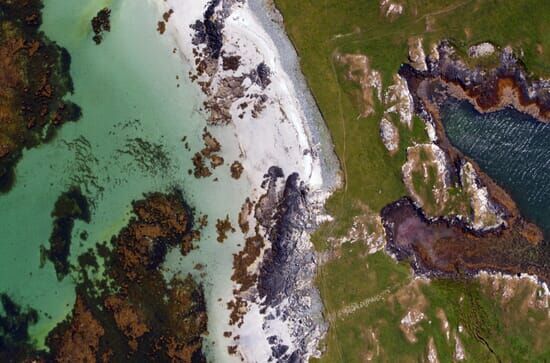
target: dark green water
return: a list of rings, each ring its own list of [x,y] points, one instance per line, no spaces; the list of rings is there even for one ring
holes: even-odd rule
[[[488,114],[480,114],[467,102],[449,102],[442,109],[442,118],[450,141],[466,155],[474,159],[489,176],[509,192],[518,205],[523,215],[543,229],[546,240],[550,238],[550,125],[542,123],[529,116],[512,109],[508,109]]]

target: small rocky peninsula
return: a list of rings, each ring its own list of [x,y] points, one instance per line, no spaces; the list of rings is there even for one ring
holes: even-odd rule
[[[435,215],[426,211],[415,198],[404,198],[384,208],[381,214],[387,238],[387,250],[399,259],[408,259],[418,273],[429,275],[459,276],[475,274],[480,271],[491,271],[512,274],[528,273],[536,276],[544,282],[550,282],[550,246],[539,227],[526,220],[507,191],[500,186],[481,170],[474,160],[467,157],[451,144],[447,137],[440,113],[440,107],[446,102],[469,101],[480,113],[493,112],[509,106],[532,116],[542,122],[547,122],[550,108],[550,83],[543,80],[533,80],[509,47],[498,52],[498,65],[488,69],[470,65],[458,53],[449,42],[443,41],[424,60],[425,68],[408,64],[402,66],[399,73],[406,81],[413,99],[415,113],[421,116],[432,131],[432,145],[443,151],[442,163],[447,184],[467,189],[464,173],[470,173],[469,184],[476,186],[478,191],[476,199],[472,198],[470,213],[475,215],[469,219],[467,215],[451,213]],[[488,209],[492,210],[493,218],[485,219],[486,223],[468,223]]]

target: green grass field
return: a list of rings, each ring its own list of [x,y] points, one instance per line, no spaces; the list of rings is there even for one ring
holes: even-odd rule
[[[458,1],[426,0],[394,1],[404,5],[404,13],[393,20],[381,15],[378,0],[274,0],[283,15],[287,31],[299,54],[303,72],[332,134],[336,152],[341,161],[346,185],[329,200],[326,207],[336,221],[321,227],[314,237],[315,246],[320,250],[334,249],[327,241],[329,237],[341,237],[348,231],[354,217],[361,212],[357,205],[366,205],[375,212],[406,194],[400,169],[406,158],[406,146],[426,140],[423,122],[415,116],[412,131],[399,124],[400,150],[391,157],[379,138],[379,122],[384,111],[382,105],[376,105],[375,114],[367,118],[359,117],[361,109],[358,85],[345,79],[345,67],[335,61],[335,54],[351,53],[364,54],[369,57],[371,67],[381,72],[385,90],[402,63],[407,62],[408,51],[407,40],[413,36],[422,36],[427,54],[430,44],[449,38],[464,55],[469,46],[484,41],[490,41],[499,47],[511,45],[529,71],[538,76],[550,76],[550,2],[533,0],[474,0]],[[548,328],[548,317],[535,310],[507,309],[477,281],[455,281],[437,280],[419,289],[426,302],[424,312],[426,316],[416,343],[408,342],[398,325],[407,308],[395,302],[396,296],[413,280],[407,264],[396,263],[383,253],[367,256],[365,245],[359,243],[340,246],[341,257],[330,262],[320,268],[318,283],[331,325],[325,344],[326,352],[321,361],[326,362],[366,362],[376,347],[381,349],[372,361],[397,362],[413,362],[426,361],[428,337],[433,337],[441,362],[452,362],[453,342],[447,341],[439,327],[436,309],[442,309],[447,315],[451,328],[457,330],[460,324],[465,330],[461,336],[466,352],[467,362],[520,361],[542,362],[550,360],[550,338],[543,328]],[[342,309],[370,299],[374,300],[348,315],[333,319]],[[484,67],[494,64],[495,57],[489,57],[471,62]],[[547,323],[541,325],[533,323],[535,315]],[[374,330],[378,343],[370,337]]]

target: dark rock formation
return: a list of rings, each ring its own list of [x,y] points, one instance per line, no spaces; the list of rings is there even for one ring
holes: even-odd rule
[[[291,349],[279,339],[275,339],[272,345],[272,360],[277,361],[300,362],[312,339],[318,339],[325,327],[322,322],[320,298],[313,284],[316,268],[316,262],[313,249],[307,237],[314,227],[311,223],[312,207],[308,197],[308,190],[296,172],[286,178],[281,168],[271,167],[266,175],[262,187],[266,189],[266,194],[257,202],[255,218],[266,231],[265,238],[271,242],[271,247],[266,251],[260,266],[257,287],[260,296],[266,309],[271,308],[270,312],[266,319],[280,319],[288,323],[295,348]]]
[[[195,33],[193,40],[193,45],[206,44],[206,54],[213,59],[218,59],[220,55],[223,44],[223,36],[222,32],[224,25],[224,18],[216,14],[216,9],[222,2],[222,0],[211,0],[206,9],[202,20],[197,20],[196,23],[191,26]]]
[[[108,8],[102,8],[97,14],[91,21],[92,28],[95,35],[93,37],[94,42],[98,45],[102,42],[103,38],[103,32],[110,32],[111,28],[110,20],[111,10]]]
[[[262,62],[255,69],[250,72],[249,77],[252,81],[252,82],[257,84],[258,85],[263,89],[265,89],[271,82],[270,78],[271,72],[270,68],[263,62]]]
[[[267,198],[277,197],[277,200],[261,201],[261,205],[277,206],[270,210],[274,213],[269,216],[264,215],[261,221],[262,225],[269,230],[268,238],[272,244],[271,249],[267,252],[262,264],[258,287],[260,296],[266,298],[266,303],[270,305],[278,305],[286,296],[286,292],[291,291],[302,265],[292,260],[298,257],[303,257],[295,255],[297,240],[293,235],[296,231],[305,230],[305,222],[302,217],[306,204],[305,198],[307,191],[304,187],[298,183],[299,177],[297,173],[293,173],[287,178],[282,195],[270,194]],[[280,169],[271,168],[268,174],[269,180],[268,189],[275,188],[278,178],[283,177]]]
[[[20,306],[6,294],[0,294],[0,302],[2,309],[0,316],[0,361],[5,362],[22,362],[26,357],[36,355],[31,351],[33,349],[28,332],[29,327],[35,324],[38,320],[38,312],[32,309],[24,309]]]

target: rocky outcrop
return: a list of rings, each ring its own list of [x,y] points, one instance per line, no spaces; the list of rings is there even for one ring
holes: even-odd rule
[[[393,20],[403,13],[404,7],[402,3],[394,1],[388,0],[380,0],[380,8],[381,12],[383,15],[391,20]]]
[[[496,49],[494,45],[488,42],[483,42],[472,46],[468,48],[468,56],[473,58],[477,58],[484,57],[491,55],[496,51]]]
[[[438,60],[432,59],[429,62],[429,70],[425,77],[436,82],[440,89],[453,97],[468,100],[480,112],[496,111],[505,107],[511,106],[540,120],[546,122],[550,122],[550,81],[542,79],[535,79],[531,78],[519,59],[515,55],[511,47],[506,47],[501,51],[494,50],[498,60],[496,67],[490,68],[471,67],[465,60],[460,57],[450,43],[442,42],[438,47]],[[471,52],[474,57],[481,51],[484,55],[490,51],[489,46],[481,44],[481,48],[472,48]]]
[[[412,67],[419,71],[426,71],[427,69],[426,58],[425,53],[423,47],[423,38],[416,36],[408,39],[408,43],[409,51],[408,49],[409,59],[410,63]]]
[[[213,125],[224,125],[233,121],[232,110],[233,105],[238,105],[240,109],[239,118],[244,118],[245,110],[250,107],[251,116],[255,118],[264,108],[268,98],[264,91],[270,84],[271,70],[263,61],[245,70],[241,69],[244,62],[241,55],[232,53],[224,43],[224,33],[225,21],[233,11],[233,7],[245,1],[242,0],[211,0],[203,14],[203,19],[196,21],[191,27],[195,33],[193,38],[195,62],[195,72],[190,75],[192,80],[197,82],[207,97],[204,105],[209,114],[208,122]],[[238,43],[230,45],[239,48]]]
[[[380,136],[384,145],[391,155],[398,151],[399,143],[399,131],[395,125],[390,121],[387,118],[383,117],[380,122]]]
[[[384,98],[385,111],[384,112],[384,117],[390,119],[392,114],[397,115],[398,121],[405,125],[410,129],[412,128],[412,121],[414,108],[413,104],[413,100],[408,87],[406,80],[398,74],[393,76],[393,84],[387,88]]]
[[[449,190],[450,180],[449,171],[447,167],[448,162],[445,153],[436,144],[420,144],[412,146],[407,149],[407,160],[402,167],[403,179],[409,194],[418,205],[424,208],[427,214],[436,216],[445,214],[446,206],[449,199]]]
[[[322,306],[319,294],[314,284],[317,261],[309,235],[316,226],[313,218],[320,209],[322,203],[314,198],[300,179],[296,172],[287,177],[281,168],[273,166],[267,171],[262,187],[265,192],[256,203],[246,201],[239,217],[241,228],[248,232],[244,249],[234,256],[234,273],[231,279],[238,284],[234,291],[235,299],[228,306],[231,310],[231,324],[240,327],[247,323],[247,319],[261,319],[261,332],[256,332],[253,339],[266,339],[261,344],[268,347],[267,361],[278,361],[301,362],[318,353],[317,346],[327,329],[322,316]],[[250,223],[255,223],[255,228],[250,228]],[[236,351],[237,347],[230,347],[232,351]],[[254,207],[254,216],[250,214]]]
[[[481,183],[473,165],[469,162],[465,162],[462,166],[460,172],[461,183],[470,201],[470,205],[472,212],[472,216],[469,218],[474,229],[479,230],[488,229],[492,229],[505,224],[504,217],[498,205],[497,205],[490,199],[487,187],[483,186]]]
[[[298,174],[294,173],[287,177],[284,185],[279,183],[285,178],[281,169],[272,166],[266,176],[266,184],[267,192],[264,200],[260,201],[257,213],[258,220],[266,232],[266,237],[271,245],[261,262],[258,283],[258,292],[264,306],[272,308],[267,319],[280,319],[288,322],[294,346],[294,350],[277,344],[277,339],[273,339],[273,356],[281,361],[300,361],[305,355],[317,346],[318,342],[326,328],[322,320],[320,299],[319,294],[313,283],[316,271],[316,259],[312,245],[309,239],[309,233],[312,229],[311,220],[313,210],[307,188],[300,180]]]

